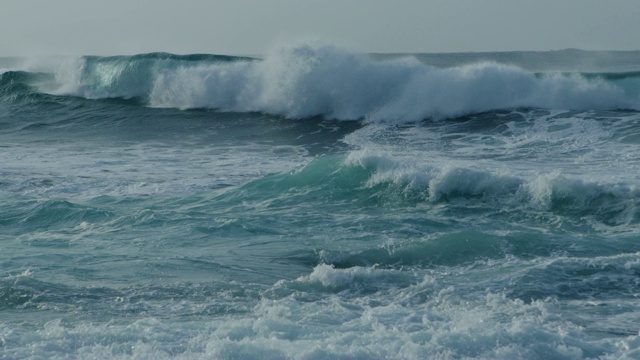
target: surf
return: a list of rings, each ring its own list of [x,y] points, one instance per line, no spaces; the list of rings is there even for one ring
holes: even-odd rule
[[[404,123],[432,119],[452,118],[489,111],[524,108],[594,110],[640,110],[640,71],[589,73],[555,71],[533,72],[512,64],[481,60],[449,67],[438,67],[424,62],[424,56],[410,55],[391,58],[381,58],[330,45],[304,43],[278,46],[261,58],[238,57],[206,54],[178,55],[163,53],[105,57],[88,56],[68,58],[30,60],[21,65],[19,72],[11,71],[0,74],[2,88],[13,87],[9,92],[26,90],[14,88],[16,83],[31,87],[34,92],[91,99],[135,99],[144,106],[183,109],[212,109],[225,112],[257,112],[297,119],[316,117],[334,120],[364,120],[369,122]],[[42,75],[36,78],[21,78],[20,72]]]
[[[617,109],[634,103],[638,75],[632,66],[565,69],[558,58],[574,60],[575,51],[549,55],[546,64],[519,54],[370,55],[324,44],[281,45],[261,58],[156,53],[130,56],[54,58],[0,61],[0,240],[3,250],[0,257],[0,357],[21,358],[309,358],[626,358],[637,357],[639,346],[637,297],[640,220],[640,111]],[[627,63],[624,53],[615,61]]]

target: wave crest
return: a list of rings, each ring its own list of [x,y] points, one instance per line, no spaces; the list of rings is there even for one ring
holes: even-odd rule
[[[140,98],[148,106],[186,109],[206,108],[238,112],[263,112],[293,118],[322,117],[328,119],[400,123],[418,121],[428,118],[444,118],[495,110],[528,107],[554,109],[640,109],[640,78],[633,73],[620,79],[615,77],[559,73],[538,74],[512,66],[495,63],[481,63],[448,68],[438,68],[424,64],[413,57],[382,60],[374,60],[370,56],[329,45],[299,44],[278,46],[262,60],[211,55],[194,55],[182,56],[158,53],[125,57],[82,57],[61,62],[54,67],[55,83],[42,87],[43,91],[60,95],[70,95],[93,99],[108,98]]]
[[[204,67],[181,69],[178,73],[160,76],[155,83],[150,98],[151,105],[184,108],[203,107],[231,111],[257,111],[271,113],[293,118],[303,118],[315,116],[341,120],[366,119],[370,121],[400,122],[456,116],[499,109],[525,107],[591,109],[637,108],[637,102],[621,88],[601,78],[588,79],[582,76],[557,74],[537,75],[515,67],[492,63],[483,63],[445,69],[441,69],[425,65],[412,58],[376,61],[367,56],[331,46],[302,45],[277,48],[262,61],[239,64],[217,64]]]

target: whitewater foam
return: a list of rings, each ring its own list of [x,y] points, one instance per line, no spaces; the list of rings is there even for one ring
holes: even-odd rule
[[[196,69],[182,69],[179,74],[159,78],[150,97],[152,105],[186,108],[197,107],[208,107],[229,111],[259,111],[297,118],[316,116],[342,120],[366,119],[370,121],[404,122],[433,118],[451,117],[492,110],[525,107],[580,109],[612,109],[637,107],[638,103],[614,85],[598,79],[589,80],[578,75],[567,76],[558,74],[536,75],[514,67],[492,63],[484,63],[446,69],[433,68],[410,58],[377,62],[364,55],[330,46],[280,46],[267,56],[264,61],[239,65],[226,64]],[[176,97],[176,88],[180,90]]]
[[[83,57],[29,64],[30,69],[53,72],[55,82],[39,85],[43,91],[59,95],[73,95],[92,99],[113,98],[137,98],[154,107],[169,107],[182,109],[207,108],[237,112],[263,112],[297,119],[318,116],[328,119],[347,120],[365,119],[370,122],[404,123],[431,118],[446,118],[494,110],[522,108],[567,109],[640,109],[640,83],[633,74],[626,78],[609,80],[603,77],[561,73],[532,73],[511,65],[486,62],[447,68],[435,68],[410,57],[382,60],[331,45],[295,44],[277,46],[261,60],[243,58],[223,59],[216,57],[187,59],[176,56],[148,56],[103,58]]]
[[[347,172],[351,168],[364,168],[369,173],[360,186],[367,189],[385,201],[392,201],[397,193],[401,195],[401,201],[412,203],[428,203],[432,206],[443,203],[466,208],[509,209],[514,216],[526,216],[530,212],[561,214],[580,222],[586,222],[599,231],[607,231],[618,228],[623,231],[632,230],[640,220],[638,203],[640,194],[632,179],[627,179],[605,173],[597,179],[593,172],[590,179],[583,178],[572,169],[566,173],[554,166],[547,172],[538,168],[534,171],[525,168],[511,168],[488,161],[449,160],[445,162],[437,157],[425,157],[422,152],[403,147],[394,149],[368,144],[362,149],[351,151],[344,159],[342,165]]]
[[[31,347],[17,348],[21,334],[0,325],[7,356],[35,356],[62,358],[72,355],[82,357],[115,357],[124,359],[161,358],[238,358],[257,359],[265,357],[291,359],[368,358],[390,357],[411,359],[486,358],[504,359],[523,358],[556,358],[560,359],[633,357],[637,355],[638,335],[631,335],[615,339],[596,339],[588,335],[590,331],[564,318],[560,303],[551,298],[526,302],[497,293],[460,296],[453,285],[442,284],[434,274],[404,272],[410,282],[401,284],[384,276],[388,269],[334,269],[329,284],[350,284],[354,276],[376,277],[384,285],[371,292],[356,296],[350,291],[334,292],[320,299],[316,287],[299,288],[301,279],[276,283],[250,311],[225,321],[211,319],[205,323],[184,321],[178,329],[160,318],[146,317],[124,324],[118,322],[69,324],[61,319],[52,320],[29,335]],[[325,279],[327,266],[320,265],[312,271]]]

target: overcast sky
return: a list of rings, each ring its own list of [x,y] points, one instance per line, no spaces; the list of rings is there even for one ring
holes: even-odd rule
[[[29,55],[72,55],[87,54],[104,55],[127,54],[161,51],[177,53],[263,54],[277,43],[305,39],[314,39],[348,46],[364,52],[447,52],[470,51],[543,50],[574,48],[592,50],[640,50],[640,0],[332,0],[19,0],[0,0],[0,56]]]

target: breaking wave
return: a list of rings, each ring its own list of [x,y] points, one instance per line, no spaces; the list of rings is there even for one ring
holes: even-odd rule
[[[330,45],[298,44],[277,47],[262,59],[211,55],[190,55],[182,56],[162,53],[111,57],[82,57],[45,62],[31,61],[25,70],[52,73],[53,81],[39,81],[37,87],[42,92],[94,99],[112,98],[139,99],[148,106],[185,109],[206,108],[237,112],[263,112],[291,118],[321,117],[329,119],[400,123],[433,118],[453,117],[501,109],[527,108],[564,109],[640,109],[640,77],[637,72],[589,74],[573,73],[535,73],[510,65],[488,62],[470,64],[448,68],[439,68],[427,65],[410,56],[395,59],[375,60],[370,56]],[[7,82],[1,74],[3,84]]]

